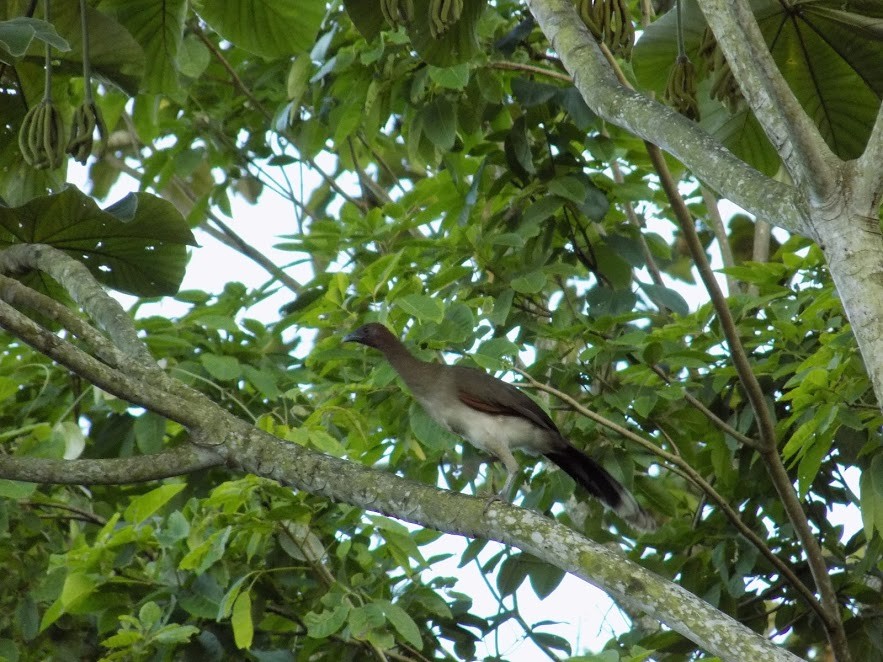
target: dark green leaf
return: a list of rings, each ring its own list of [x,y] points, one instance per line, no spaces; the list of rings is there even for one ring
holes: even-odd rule
[[[313,48],[325,11],[325,3],[318,0],[244,0],[234,3],[223,0],[203,0],[199,6],[200,15],[220,34],[240,47],[265,58],[284,57],[299,53],[307,53]]]
[[[454,145],[456,137],[456,114],[452,103],[444,97],[439,97],[425,107],[423,113],[424,117],[423,126],[424,133],[441,151],[449,151]]]
[[[72,186],[60,193],[35,199],[18,208],[0,208],[0,247],[20,243],[40,243],[54,246],[84,263],[98,280],[109,287],[141,296],[154,296],[174,293],[182,280],[187,258],[185,245],[196,243],[192,234],[181,216],[169,202],[145,193],[131,194],[125,200],[133,200],[137,210],[131,222],[122,222],[112,214],[99,209],[93,200]]]

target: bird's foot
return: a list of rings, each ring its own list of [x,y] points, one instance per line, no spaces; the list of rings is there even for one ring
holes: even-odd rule
[[[502,503],[508,503],[507,499],[504,499],[502,495],[498,493],[492,493],[487,499],[483,510],[483,514],[487,514],[487,512],[492,504],[497,502]]]

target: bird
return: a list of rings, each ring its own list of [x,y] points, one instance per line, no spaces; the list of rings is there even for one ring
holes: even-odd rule
[[[534,455],[542,455],[562,469],[605,506],[638,530],[649,531],[656,529],[656,519],[639,504],[631,493],[605,469],[566,439],[546,411],[517,387],[476,368],[423,361],[412,354],[401,341],[383,324],[373,322],[362,325],[344,337],[343,342],[355,342],[380,351],[430,417],[443,427],[466,440],[478,449],[502,462],[509,474],[500,494],[491,498],[511,501],[511,489],[520,468],[512,451],[519,450]]]

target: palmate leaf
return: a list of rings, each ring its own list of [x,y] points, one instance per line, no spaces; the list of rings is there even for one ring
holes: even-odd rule
[[[139,296],[156,296],[174,294],[179,288],[187,263],[186,245],[195,245],[195,240],[184,219],[171,203],[146,193],[131,194],[104,211],[88,196],[71,186],[60,193],[33,199],[19,207],[0,207],[0,248],[21,243],[47,244],[64,251],[86,265],[99,282],[110,288]]]
[[[870,0],[845,4],[839,0],[801,0],[791,3],[781,3],[774,0],[753,0],[751,4],[762,33],[785,80],[832,150],[842,158],[855,158],[862,151],[875,118],[883,91],[883,4]],[[776,169],[771,162],[772,150],[757,124],[744,109],[726,119],[720,114],[727,114],[722,106],[712,113],[707,97],[703,101],[703,125],[742,158],[766,172]],[[634,62],[637,79],[646,87],[661,92],[677,53],[675,12],[670,12],[647,28],[635,48]],[[688,55],[699,65],[697,50],[706,24],[695,0],[684,2],[685,45]]]

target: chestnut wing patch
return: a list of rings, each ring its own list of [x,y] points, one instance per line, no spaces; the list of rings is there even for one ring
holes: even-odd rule
[[[519,414],[506,407],[494,402],[489,402],[478,398],[459,389],[458,394],[458,399],[472,409],[493,415],[507,415],[511,416]]]

